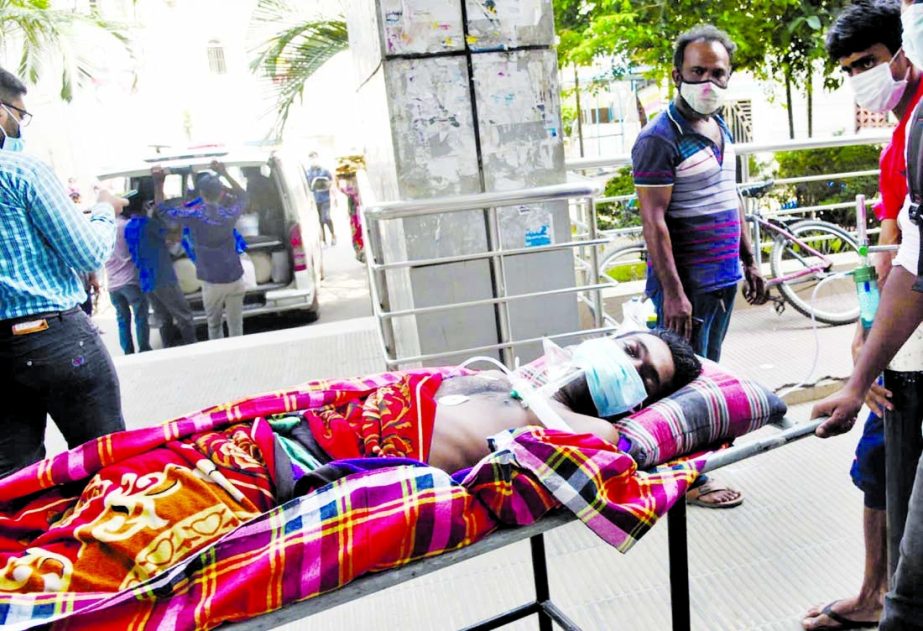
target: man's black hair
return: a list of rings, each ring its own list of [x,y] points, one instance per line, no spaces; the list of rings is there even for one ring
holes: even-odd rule
[[[661,396],[667,396],[689,383],[702,373],[702,365],[691,345],[685,338],[671,330],[659,328],[647,331],[651,335],[657,337],[666,343],[670,350],[673,359],[675,372],[672,380]]]
[[[27,94],[27,89],[25,85],[21,80],[11,73],[0,67],[0,100],[8,102]]]
[[[826,37],[826,50],[830,58],[835,61],[880,43],[887,47],[893,56],[902,45],[901,6],[899,0],[858,0],[841,11],[828,31]]]
[[[719,42],[726,50],[732,63],[737,47],[728,34],[712,25],[708,24],[703,24],[692,28],[681,34],[677,39],[674,45],[673,61],[675,69],[681,70],[684,62],[686,47],[690,44],[698,41],[713,42]]]

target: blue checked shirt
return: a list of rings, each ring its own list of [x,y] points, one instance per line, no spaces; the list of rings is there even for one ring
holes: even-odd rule
[[[35,314],[67,310],[85,301],[87,295],[76,272],[92,272],[100,268],[109,257],[114,247],[116,228],[112,205],[99,203],[93,210],[92,217],[87,219],[69,198],[65,189],[48,165],[32,156],[0,150],[0,321]]]

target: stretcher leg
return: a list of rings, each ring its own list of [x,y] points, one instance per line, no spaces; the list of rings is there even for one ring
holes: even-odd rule
[[[671,598],[672,631],[689,631],[691,625],[688,568],[688,558],[685,498],[680,498],[669,511],[667,519]]]

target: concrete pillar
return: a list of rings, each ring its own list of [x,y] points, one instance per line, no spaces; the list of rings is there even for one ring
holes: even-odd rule
[[[565,178],[551,0],[500,2],[489,0],[351,0],[347,11],[350,42],[357,68],[357,98],[362,105],[368,175],[376,198],[381,201],[414,200],[562,183]],[[392,221],[382,226],[381,239],[385,261],[480,253],[494,246],[483,209],[439,216]],[[387,308],[397,310],[496,297],[499,280],[492,275],[488,261],[472,261],[387,273]],[[498,343],[500,334],[497,308],[488,305],[395,320],[393,345],[402,357]],[[566,204],[558,203],[500,209],[500,241],[505,249],[561,242],[571,239]],[[513,294],[565,287],[575,283],[571,252],[520,255],[506,260],[508,292]],[[576,297],[568,295],[513,303],[510,308],[512,339],[522,339],[577,329]],[[539,351],[537,345],[515,351],[525,361]],[[454,363],[457,357],[426,362],[432,364]]]

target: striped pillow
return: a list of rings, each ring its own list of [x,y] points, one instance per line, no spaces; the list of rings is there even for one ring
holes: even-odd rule
[[[782,418],[787,410],[786,404],[776,395],[750,379],[735,377],[712,362],[703,359],[703,372],[698,378],[671,395],[615,423],[624,438],[630,442],[629,452],[641,468],[662,464],[678,456],[693,452],[715,443],[735,438]]]

